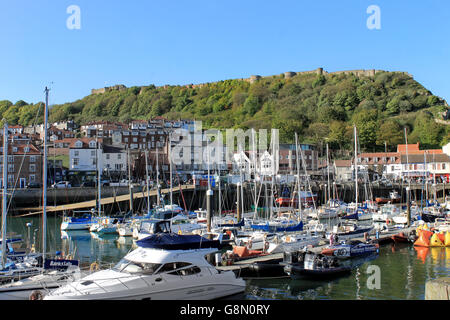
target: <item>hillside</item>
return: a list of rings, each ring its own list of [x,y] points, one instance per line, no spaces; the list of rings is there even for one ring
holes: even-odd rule
[[[450,141],[450,127],[433,122],[439,112],[447,109],[446,102],[433,94],[406,73],[378,71],[374,74],[344,72],[331,74],[313,71],[304,73],[287,73],[275,76],[228,80],[198,85],[154,87],[154,85],[113,90],[103,93],[92,94],[74,102],[53,106],[49,116],[51,121],[73,119],[80,124],[94,120],[116,120],[125,122],[134,119],[149,119],[156,116],[162,116],[172,119],[180,118],[202,120],[204,128],[280,128],[280,139],[284,142],[293,142],[295,131],[299,134],[301,141],[322,144],[328,140],[331,149],[351,149],[353,122],[357,125],[361,148],[368,151],[384,150],[385,140],[390,150],[395,149],[396,144],[404,142],[403,127],[408,127],[408,141],[412,143],[419,141],[424,147],[438,147]],[[28,125],[33,123],[39,106],[20,101],[13,105],[10,101],[0,101],[0,112],[10,125],[17,124]]]

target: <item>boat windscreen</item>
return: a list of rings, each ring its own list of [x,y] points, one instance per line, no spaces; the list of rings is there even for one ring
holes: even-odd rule
[[[119,272],[123,272],[133,274],[141,274],[150,275],[155,273],[161,266],[161,264],[154,263],[150,263],[134,262],[124,258],[118,262],[112,269]]]

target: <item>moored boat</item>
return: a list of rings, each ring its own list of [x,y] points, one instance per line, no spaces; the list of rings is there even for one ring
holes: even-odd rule
[[[210,240],[197,235],[162,234],[152,235],[144,239],[137,241],[138,248],[128,254],[111,269],[101,270],[53,291],[45,296],[43,300],[162,300],[187,300],[216,299],[240,293],[245,290],[245,282],[241,279],[237,278],[232,271],[219,271],[206,260],[205,256],[216,252],[220,241]]]

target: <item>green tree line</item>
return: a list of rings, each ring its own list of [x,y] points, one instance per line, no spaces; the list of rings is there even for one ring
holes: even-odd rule
[[[446,110],[447,104],[405,73],[379,72],[373,77],[358,77],[352,74],[299,74],[287,79],[284,75],[264,77],[253,83],[241,79],[220,81],[197,86],[153,86],[132,87],[121,91],[112,91],[101,94],[92,94],[74,102],[51,106],[50,121],[75,120],[79,125],[94,120],[105,120],[126,122],[135,119],[147,120],[161,115],[169,119],[193,119],[203,121],[203,128],[256,128],[279,129],[281,142],[293,142],[295,131],[299,134],[300,141],[321,145],[327,142],[332,150],[352,150],[353,124],[357,126],[361,149],[365,151],[383,151],[386,143],[389,150],[395,150],[396,145],[404,142],[404,127],[408,129],[408,143],[420,142],[423,147],[440,147],[450,141],[450,128],[434,121],[439,112]],[[29,125],[33,123],[40,105],[19,101],[14,104],[9,101],[0,101],[0,112],[9,124]],[[42,114],[38,119],[42,124]]]

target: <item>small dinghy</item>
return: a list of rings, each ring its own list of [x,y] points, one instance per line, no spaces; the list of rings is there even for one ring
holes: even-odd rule
[[[262,261],[253,263],[248,266],[248,268],[242,269],[240,273],[240,277],[245,278],[278,278],[287,276],[284,270],[284,265],[279,263],[283,261],[281,259],[274,259],[276,260]]]
[[[285,272],[293,279],[300,279],[321,280],[328,279],[350,274],[352,269],[350,266],[341,265],[336,257],[325,256],[321,254],[307,253],[303,253],[299,255],[298,262],[291,264],[287,264],[284,268]]]

